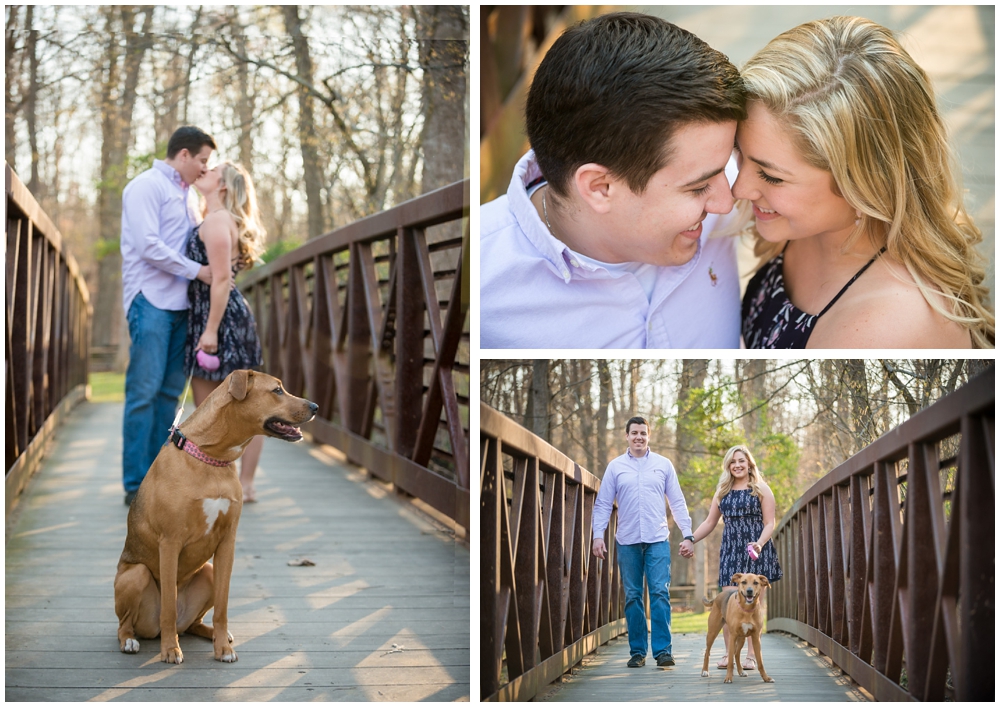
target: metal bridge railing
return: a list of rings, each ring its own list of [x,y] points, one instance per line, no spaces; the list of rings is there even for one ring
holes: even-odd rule
[[[469,213],[469,181],[458,182],[316,238],[263,267],[252,270],[238,283],[255,311],[268,372],[280,378],[290,392],[310,398],[320,406],[318,418],[306,426],[316,441],[340,448],[351,460],[469,528],[469,377],[468,298],[462,296],[466,265],[461,222]]]
[[[481,449],[481,698],[485,701],[528,700],[598,646],[626,631],[623,594],[613,541],[617,518],[614,510],[607,532],[608,559],[593,558],[590,552],[592,512],[601,481],[551,445],[483,403],[480,407]]]
[[[47,441],[65,413],[84,397],[87,383],[91,307],[87,288],[74,259],[63,247],[61,234],[9,165],[5,165],[6,207],[6,342],[5,351],[6,399],[6,435],[5,514],[9,513],[24,484],[37,467]]]
[[[993,700],[995,680],[995,368],[991,368],[961,388],[913,416],[819,480],[783,518],[773,536],[786,577],[773,588],[769,602],[768,630],[788,631],[813,644],[879,700]]]

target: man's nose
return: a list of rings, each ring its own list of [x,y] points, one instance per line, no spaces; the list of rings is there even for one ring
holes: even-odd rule
[[[716,178],[718,182],[718,188],[713,190],[712,196],[709,198],[705,208],[707,212],[718,214],[727,214],[731,212],[734,204],[734,197],[724,173],[720,173]]]

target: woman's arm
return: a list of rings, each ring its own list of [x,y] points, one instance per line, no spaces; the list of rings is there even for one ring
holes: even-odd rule
[[[712,499],[709,513],[706,519],[695,531],[693,535],[695,543],[707,537],[715,528],[721,517],[721,511],[719,507],[718,493]]]
[[[232,284],[231,261],[232,242],[230,216],[223,212],[208,215],[201,227],[199,233],[205,245],[212,277],[212,283],[210,287],[210,310],[205,329],[200,338],[197,347],[209,353],[218,353],[218,329],[228,302]]]
[[[775,500],[773,494],[767,485],[762,485],[760,502],[761,502],[763,521],[764,525],[759,539],[755,544],[758,555],[761,551],[761,549],[770,539],[775,526]]]

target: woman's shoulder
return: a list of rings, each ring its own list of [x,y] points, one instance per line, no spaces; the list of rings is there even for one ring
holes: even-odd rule
[[[812,348],[971,348],[971,339],[967,330],[960,325],[951,321],[932,308],[911,275],[901,263],[883,255],[871,267],[869,277],[860,277],[817,323],[807,345]],[[939,304],[944,304],[943,296],[937,295]]]

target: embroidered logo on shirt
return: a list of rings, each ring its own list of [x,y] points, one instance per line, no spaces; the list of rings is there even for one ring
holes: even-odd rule
[[[714,272],[711,266],[709,266],[708,271],[709,276],[711,279],[713,287],[717,286],[718,278]]]

